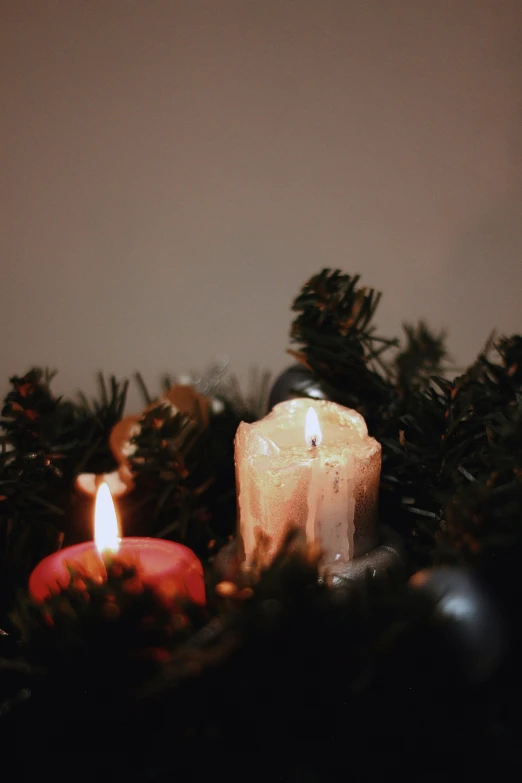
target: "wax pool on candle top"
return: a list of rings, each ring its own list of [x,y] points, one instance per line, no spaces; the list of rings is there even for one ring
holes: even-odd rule
[[[296,399],[276,405],[267,417],[253,424],[241,423],[236,436],[236,471],[238,487],[239,533],[247,563],[252,560],[259,533],[266,539],[263,561],[269,562],[276,553],[290,527],[302,527],[310,542],[319,543],[323,550],[325,563],[345,562],[374,548],[377,538],[377,509],[381,454],[380,444],[368,435],[364,419],[356,412],[331,402],[305,399]],[[306,419],[310,408],[317,415],[320,431],[315,439],[306,433]]]

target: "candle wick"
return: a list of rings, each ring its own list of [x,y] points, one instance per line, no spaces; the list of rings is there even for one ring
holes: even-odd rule
[[[311,447],[313,448],[317,446],[317,440],[316,436],[312,436],[311,439]]]

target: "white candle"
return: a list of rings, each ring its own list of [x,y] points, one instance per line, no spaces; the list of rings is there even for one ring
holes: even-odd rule
[[[344,563],[376,546],[378,492],[381,458],[381,445],[373,438],[369,437],[364,419],[357,412],[328,401],[303,399],[295,399],[275,405],[271,413],[262,420],[253,424],[240,423],[235,442],[236,473],[238,486],[239,532],[246,563],[251,564],[257,545],[262,544],[256,555],[263,565],[271,561],[291,527],[303,528],[309,542],[318,544],[322,547],[324,564]]]

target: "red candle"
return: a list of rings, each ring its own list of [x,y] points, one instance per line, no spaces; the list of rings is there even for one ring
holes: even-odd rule
[[[95,540],[68,547],[44,558],[36,567],[30,576],[29,589],[32,596],[38,601],[42,601],[53,593],[68,586],[69,578],[68,565],[101,582],[106,577],[103,555],[117,555],[118,559],[136,566],[138,574],[143,584],[156,589],[168,600],[185,597],[200,605],[205,605],[205,591],[202,565],[194,553],[187,547],[170,541],[151,538],[118,538],[118,522],[109,488],[104,482],[98,489],[95,507]]]

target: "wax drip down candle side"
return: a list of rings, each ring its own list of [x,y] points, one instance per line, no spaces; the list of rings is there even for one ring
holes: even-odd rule
[[[254,557],[260,565],[268,564],[276,554],[290,528],[301,528],[310,543],[319,544],[323,553],[323,565],[345,563],[373,549],[377,543],[378,495],[381,460],[381,445],[369,435],[365,421],[359,413],[329,401],[304,399],[294,399],[280,403],[263,419],[253,424],[241,423],[236,434],[235,453],[239,516],[238,535],[246,565],[252,564]]]

